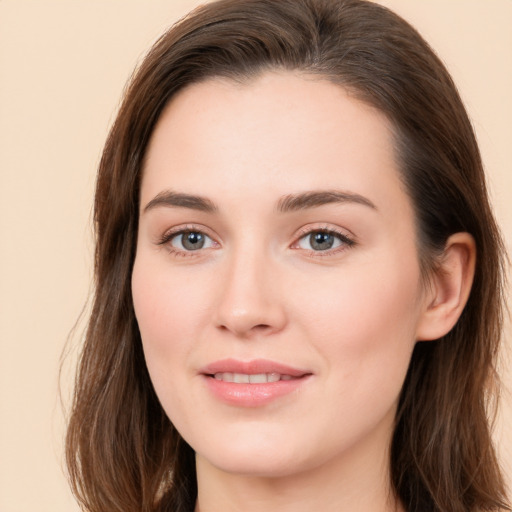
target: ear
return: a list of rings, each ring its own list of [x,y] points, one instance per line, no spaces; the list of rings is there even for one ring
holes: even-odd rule
[[[430,280],[430,286],[425,295],[425,307],[418,326],[417,337],[418,341],[434,340],[440,338],[446,334],[453,328],[460,316],[468,299],[473,281],[476,257],[476,247],[474,239],[469,233],[461,232],[455,234],[448,238],[437,268]]]

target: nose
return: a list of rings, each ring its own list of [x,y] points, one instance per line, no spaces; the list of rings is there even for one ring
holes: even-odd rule
[[[221,285],[219,291],[219,296],[214,319],[217,328],[231,333],[240,338],[251,338],[273,334],[282,330],[286,323],[285,303],[279,298],[286,295],[281,288],[280,270],[264,254],[250,254],[246,253],[235,255],[226,262],[226,269],[220,277]]]

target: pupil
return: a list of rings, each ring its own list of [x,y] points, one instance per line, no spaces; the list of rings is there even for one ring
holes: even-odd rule
[[[204,245],[204,237],[201,233],[193,232],[187,232],[189,233],[184,233],[182,241],[183,247],[189,250],[196,250],[201,249]]]
[[[311,234],[310,239],[311,247],[315,250],[325,250],[329,249],[333,246],[334,242],[334,238],[331,234],[319,232],[320,233]]]

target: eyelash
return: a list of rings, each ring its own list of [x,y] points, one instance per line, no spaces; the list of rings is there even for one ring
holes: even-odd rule
[[[330,235],[338,239],[342,243],[334,249],[328,249],[324,251],[309,249],[302,249],[317,257],[325,257],[332,256],[348,249],[356,245],[356,241],[345,233],[329,227],[317,227],[313,228],[309,227],[301,230],[298,234],[295,241],[290,248],[295,249],[301,249],[298,245],[303,239],[316,233]],[[170,242],[176,237],[188,233],[197,233],[207,237],[216,244],[215,240],[205,232],[204,228],[191,225],[170,230],[164,233],[157,243],[157,245],[166,246],[167,250],[174,256],[179,257],[192,257],[197,256],[201,249],[193,250],[183,250],[173,247]]]
[[[166,246],[169,253],[176,257],[193,257],[198,255],[196,253],[200,252],[200,249],[194,251],[192,250],[190,251],[178,249],[171,245],[171,241],[176,237],[183,234],[188,233],[197,233],[207,237],[213,241],[213,238],[207,234],[203,228],[191,225],[187,225],[183,227],[172,229],[164,233],[157,243],[157,244],[162,246]]]
[[[316,257],[329,257],[344,251],[356,245],[355,240],[343,232],[329,227],[316,227],[314,228],[308,227],[301,230],[292,246],[293,249],[298,248],[300,241],[316,233],[330,235],[338,239],[341,243],[339,246],[333,249],[328,249],[324,251],[316,251],[312,249],[305,249],[310,255],[314,255]]]

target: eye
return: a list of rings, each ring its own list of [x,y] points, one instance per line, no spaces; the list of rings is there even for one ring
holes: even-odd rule
[[[325,252],[344,247],[351,247],[355,242],[345,235],[332,230],[327,230],[323,229],[321,230],[314,230],[303,236],[299,239],[296,245],[298,248],[318,252]]]
[[[189,230],[185,230],[173,234],[167,238],[167,241],[171,247],[179,251],[196,251],[202,249],[213,247],[214,241],[207,235],[199,231]]]

